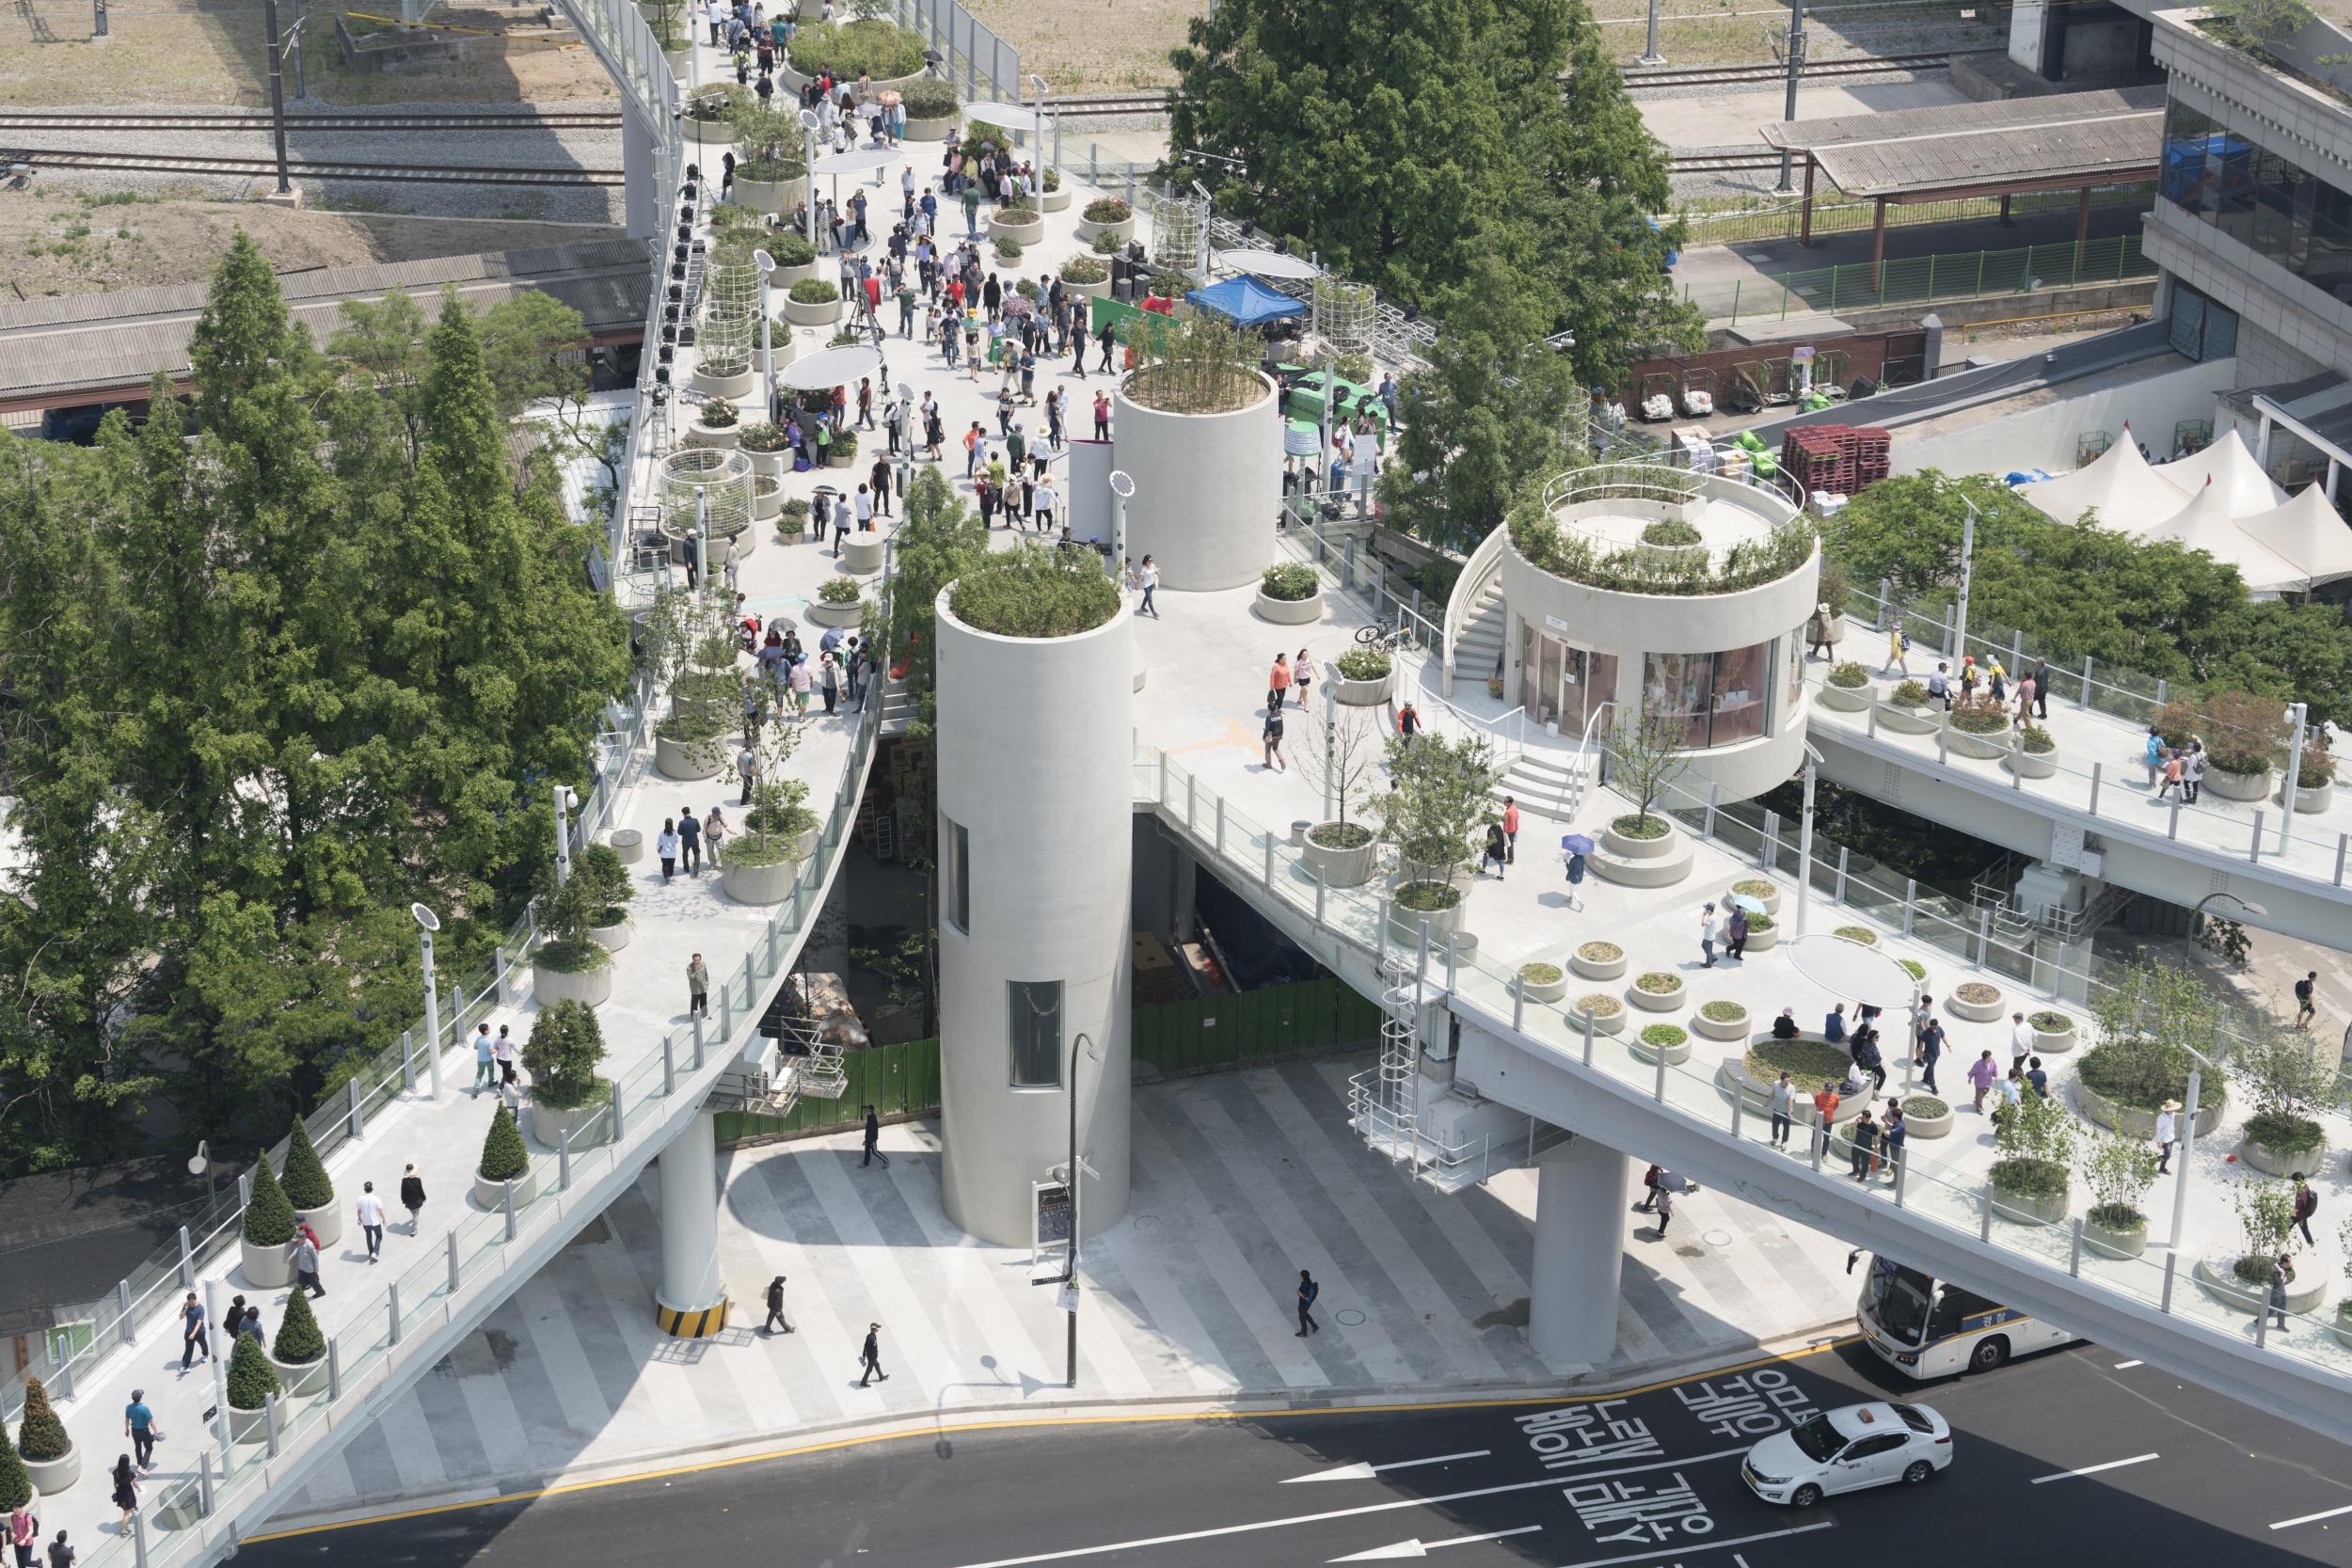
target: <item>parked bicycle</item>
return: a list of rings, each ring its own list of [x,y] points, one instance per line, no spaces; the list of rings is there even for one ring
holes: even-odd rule
[[[1391,618],[1382,618],[1357,629],[1356,641],[1359,645],[1392,654],[1412,644],[1413,631],[1410,622],[1402,616]]]

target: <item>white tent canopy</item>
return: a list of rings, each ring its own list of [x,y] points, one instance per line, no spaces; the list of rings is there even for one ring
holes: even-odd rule
[[[2143,542],[2174,541],[2188,548],[2207,552],[2217,562],[2236,567],[2251,592],[2265,595],[2301,587],[2308,576],[2266,546],[2246,533],[2233,520],[2230,499],[2221,483],[2210,482],[2191,503],[2138,535]]]
[[[2236,519],[2236,528],[2289,562],[2308,580],[2320,581],[2352,574],[2352,532],[2327,499],[2322,484],[2310,484],[2279,508]]]
[[[2269,479],[2233,427],[2200,451],[2155,467],[2153,471],[2175,484],[2185,495],[2194,496],[2209,482],[2220,492],[2228,515],[2235,517],[2277,508],[2286,500],[2286,494]]]
[[[2019,492],[2030,504],[2058,521],[2074,524],[2094,510],[2096,524],[2112,531],[2132,532],[2182,508],[2191,495],[2148,465],[2126,425],[2122,438],[2089,465],[2070,474],[2023,486]]]

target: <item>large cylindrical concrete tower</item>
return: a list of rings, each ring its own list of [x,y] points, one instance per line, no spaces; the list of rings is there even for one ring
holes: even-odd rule
[[[1277,523],[1280,511],[1284,429],[1273,383],[1261,375],[1259,394],[1240,409],[1206,414],[1168,412],[1132,400],[1125,382],[1115,388],[1115,451],[1118,466],[1131,475],[1136,489],[1127,510],[1126,555],[1136,562],[1152,554],[1164,589],[1187,592],[1220,590],[1255,582],[1275,560]]]
[[[949,607],[952,586],[937,601],[937,679],[943,1183],[946,1214],[967,1232],[997,1245],[1029,1245],[1034,1185],[1067,1158],[1073,1044],[1085,1035],[1076,1061],[1079,1148],[1093,1171],[1080,1192],[1083,1231],[1093,1235],[1124,1216],[1129,1189],[1133,636],[1125,604],[1103,626],[1072,637],[1034,639],[996,635],[960,622]]]

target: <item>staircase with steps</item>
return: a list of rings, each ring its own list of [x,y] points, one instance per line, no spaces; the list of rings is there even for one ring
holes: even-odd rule
[[[1500,574],[1491,576],[1473,600],[1454,647],[1453,668],[1466,678],[1481,684],[1502,669],[1506,619]]]
[[[1499,805],[1505,795],[1511,797],[1524,813],[1565,822],[1572,821],[1583,792],[1579,781],[1582,753],[1573,750],[1530,750],[1516,754],[1493,794]]]

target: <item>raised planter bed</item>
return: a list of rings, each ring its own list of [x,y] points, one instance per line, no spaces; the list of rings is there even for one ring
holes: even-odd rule
[[[2012,748],[2006,733],[1989,735],[1974,733],[1947,726],[1946,733],[1947,743],[1951,753],[1977,760],[1998,760],[2007,756]]]
[[[2028,1014],[2027,1021],[2034,1030],[2034,1052],[2043,1055],[2061,1054],[2072,1051],[2077,1043],[2077,1028],[2071,1016],[2034,1012]],[[2065,1022],[2062,1027],[2045,1029],[2042,1022],[2045,1018],[2057,1019],[2063,1018]]]
[[[477,1173],[473,1180],[472,1195],[480,1208],[492,1212],[502,1212],[507,1188],[513,1188],[515,1204],[518,1210],[536,1197],[540,1189],[540,1167],[533,1163],[521,1177],[509,1181],[491,1181]]]
[[[2222,799],[2247,803],[2261,803],[2271,794],[2272,770],[2267,769],[2256,774],[2235,773],[2209,765],[2203,775],[2202,787]]]
[[[1599,992],[1571,1001],[1565,1008],[1570,1023],[1581,1037],[1584,1007],[1589,1002],[1593,1010],[1593,1026],[1597,1035],[1619,1035],[1625,1027],[1629,1012],[1617,998]]]
[[[592,927],[589,933],[592,939],[608,951],[616,952],[628,946],[633,935],[633,924],[626,918],[611,925]]]
[[[1520,965],[1518,978],[1521,993],[1527,1000],[1550,1003],[1563,1000],[1565,995],[1570,976],[1561,966],[1546,962],[1533,962]]]
[[[886,537],[882,531],[851,532],[843,539],[841,562],[844,570],[852,575],[866,576],[880,573],[885,563]]]
[[[1900,1100],[1904,1114],[1903,1120],[1909,1137],[1927,1139],[1942,1138],[1949,1135],[1954,1126],[1955,1114],[1948,1104],[1933,1095],[1903,1095]],[[1913,1114],[1914,1103],[1925,1105],[1943,1104],[1944,1108],[1940,1114]]]
[[[2019,1223],[2056,1225],[2063,1223],[2069,1213],[2070,1195],[2063,1193],[2048,1196],[2039,1196],[2021,1193],[2006,1192],[1996,1186],[1993,1189],[1992,1205],[1994,1215],[1999,1218]]]
[[[684,742],[657,735],[657,768],[661,776],[674,781],[688,782],[715,777],[723,768],[726,750],[722,741]]]
[[[292,1363],[281,1360],[273,1353],[268,1357],[278,1374],[281,1386],[281,1401],[312,1396],[325,1391],[328,1383],[326,1358],[324,1354],[310,1362]],[[281,1423],[288,1413],[281,1402]]]
[[[2038,779],[2054,777],[2058,769],[2059,752],[2057,749],[2036,752],[2020,747],[2004,755],[2004,766],[2022,778]]]
[[[1358,845],[1328,845],[1319,841],[1318,835],[1342,828],[1342,823],[1315,823],[1301,839],[1301,859],[1305,864],[1319,871],[1328,887],[1351,888],[1364,885],[1370,879],[1375,863],[1377,842],[1368,831],[1356,824],[1344,824],[1353,832],[1363,832],[1365,841]]]
[[[633,864],[643,860],[645,854],[646,842],[644,831],[631,828],[620,828],[612,831],[608,836],[608,843],[624,864]]]
[[[1635,983],[1626,988],[1625,998],[1632,1006],[1653,1012],[1666,1012],[1677,1010],[1689,1001],[1688,990],[1680,976],[1670,972],[1648,972],[1672,980],[1674,984],[1670,990],[1649,990],[1642,989],[1641,979],[1649,977],[1648,974],[1637,977]]]
[[[1059,276],[1059,280],[1066,292],[1073,292],[1083,296],[1099,298],[1109,297],[1112,285],[1107,277],[1098,281],[1081,281]]]
[[[1758,917],[1751,916],[1749,933],[1743,952],[1750,955],[1770,950],[1775,947],[1780,938],[1780,928],[1777,924],[1757,925]],[[1765,920],[1773,920],[1772,916],[1760,917]]]
[[[1938,716],[1932,708],[1923,705],[1899,705],[1881,699],[1875,705],[1880,726],[1899,733],[1925,735],[1933,734],[1938,727]]]
[[[1761,900],[1767,914],[1777,914],[1783,904],[1783,891],[1777,883],[1760,879],[1741,879],[1729,885],[1719,902],[1727,911],[1735,895],[1757,897]],[[1756,888],[1767,890],[1759,893]]]
[[[2071,1090],[2076,1109],[2094,1124],[2143,1139],[2153,1137],[2156,1113],[2120,1105],[2089,1088],[2077,1079],[2072,1083]],[[2210,1136],[2217,1127],[2226,1104],[2217,1095],[2212,1101],[2201,1102],[2195,1121],[2195,1135],[2200,1141]]]
[[[585,1105],[565,1109],[556,1109],[534,1104],[529,1107],[528,1128],[531,1137],[544,1148],[552,1150],[562,1148],[566,1133],[570,1135],[570,1148],[575,1150],[596,1147],[611,1140],[612,1121],[607,1113],[607,1101],[601,1098]]]
[[[722,867],[722,887],[730,898],[746,905],[768,906],[781,903],[787,898],[800,871],[799,860],[788,860],[767,863],[745,864],[731,857]],[[735,840],[739,844],[743,835],[739,832]]]
[[[2144,1215],[2136,1226],[2124,1228],[2110,1228],[2086,1217],[2083,1229],[2083,1240],[2086,1249],[2099,1256],[2117,1259],[2140,1257],[2145,1253],[2148,1238],[2148,1226]]]
[[[262,1246],[246,1240],[241,1235],[239,1242],[241,1252],[241,1274],[246,1285],[266,1290],[285,1287],[293,1281],[294,1272],[287,1244]]]
[[[1035,202],[1041,213],[1056,213],[1066,211],[1072,203],[1073,192],[1070,186],[1065,186],[1038,193]]]
[[[1746,1039],[1751,1033],[1752,1020],[1746,1006],[1736,1004],[1729,1004],[1738,1009],[1735,1017],[1719,1019],[1708,1016],[1708,1008],[1719,1006],[1718,1002],[1704,1004],[1693,1014],[1691,1026],[1698,1035],[1714,1040],[1734,1041]]]
[[[1417,942],[1425,922],[1434,945],[1439,936],[1460,931],[1467,900],[1459,897],[1448,908],[1429,911],[1413,910],[1399,904],[1391,897],[1387,906],[1391,940],[1411,942]],[[1401,884],[1397,891],[1401,893],[1405,888],[1422,884],[1409,883]]]
[[[1042,243],[1044,236],[1044,224],[1041,214],[1026,221],[1008,221],[995,213],[989,216],[988,232],[992,240],[1011,239],[1025,249]]]
[[[2250,1137],[2241,1137],[2238,1156],[2244,1164],[2264,1174],[2284,1178],[2298,1172],[2316,1175],[2326,1161],[2328,1152],[2324,1137],[2320,1143],[2312,1147],[2297,1150],[2277,1148],[2258,1142]]]
[[[563,1001],[576,1001],[591,1006],[601,1005],[611,997],[614,966],[609,961],[592,970],[574,972],[549,969],[534,961],[532,967],[534,995],[543,1008]]]
[[[1998,988],[1987,986],[1994,992],[1991,1001],[1971,1001],[1963,999],[1961,993],[1963,987],[1956,986],[1947,994],[1946,1006],[1952,1016],[1968,1022],[1997,1022],[2011,1009]],[[1965,985],[1986,985],[1986,982],[1966,982]]]
[[[1134,236],[1137,221],[1132,213],[1127,218],[1114,222],[1099,223],[1081,218],[1074,226],[1075,237],[1082,245],[1089,245],[1097,235],[1106,233],[1113,235],[1123,243]]]
[[[1664,1025],[1662,1044],[1644,1037],[1651,1028],[1662,1028],[1659,1025],[1651,1025],[1635,1032],[1627,1042],[1629,1049],[1638,1061],[1652,1064],[1657,1063],[1661,1053],[1669,1066],[1680,1065],[1689,1061],[1693,1049],[1687,1032],[1676,1025]]]
[[[2269,1287],[2250,1285],[2237,1278],[2231,1257],[2199,1259],[2192,1272],[2196,1282],[2214,1297],[2247,1313],[2268,1309]],[[2328,1272],[2312,1263],[2298,1270],[2298,1280],[2288,1285],[2285,1293],[2286,1310],[2296,1315],[2312,1311],[2322,1304],[2327,1291]]]
[[[1255,595],[1253,607],[1260,619],[1278,625],[1308,625],[1320,621],[1324,607],[1324,599],[1319,583],[1315,592],[1304,600],[1287,600],[1272,597],[1261,588]]]
[[[1587,861],[1595,874],[1614,884],[1642,887],[1662,887],[1679,881],[1690,874],[1696,852],[1671,818],[1653,817],[1666,823],[1666,833],[1657,838],[1633,838],[1621,832],[1613,821],[1602,831],[1600,847]]]
[[[937,142],[945,141],[960,123],[961,113],[952,116],[926,119],[909,118],[905,124],[904,139],[908,141]]]
[[[1842,687],[1824,681],[1816,689],[1817,700],[1823,705],[1834,710],[1858,713],[1867,711],[1874,699],[1871,687],[1867,684],[1858,688]]]
[[[1588,942],[1581,945],[1569,955],[1569,966],[1577,974],[1589,979],[1605,980],[1622,977],[1628,971],[1629,960],[1624,949],[1617,944]],[[1588,956],[1587,949],[1607,946],[1614,955]]]
[[[1392,665],[1391,670],[1375,680],[1352,680],[1332,672],[1326,674],[1335,701],[1344,705],[1375,705],[1387,702],[1391,694],[1395,678],[1395,671]]]
[[[2303,786],[2297,789],[2295,809],[2297,815],[2321,813],[2329,809],[2332,803],[2333,779],[2325,784]],[[2280,803],[2284,804],[2284,789],[2282,782],[2279,794]]]
[[[835,323],[841,315],[843,302],[837,297],[828,301],[804,302],[792,298],[787,291],[784,298],[782,309],[787,320],[800,326],[823,326]]]
[[[690,424],[690,433],[704,444],[723,450],[733,450],[739,446],[741,427],[737,423],[715,426],[706,424],[699,417]]]
[[[804,176],[771,182],[745,178],[739,169],[732,189],[732,199],[752,207],[763,214],[773,215],[788,213],[804,199],[807,181]]]
[[[847,627],[858,626],[862,618],[862,599],[837,604],[811,596],[804,607],[807,618],[818,625],[829,626]]]

